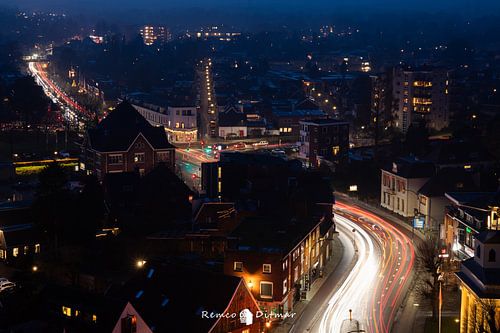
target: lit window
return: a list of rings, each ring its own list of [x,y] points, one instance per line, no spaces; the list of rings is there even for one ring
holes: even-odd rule
[[[287,295],[286,294],[288,290],[287,289],[287,279],[284,279],[283,282],[283,295]]]
[[[242,272],[243,270],[243,263],[241,262],[235,262],[234,261],[233,266],[234,271],[238,272]]]
[[[332,148],[332,153],[334,156],[338,155],[339,151],[340,151],[340,147],[339,146],[335,146],[333,147]]]
[[[75,317],[78,317],[80,315],[80,311],[79,310],[75,310]]]
[[[62,311],[63,315],[68,316],[66,317],[71,317],[71,308],[63,306],[62,307]]]
[[[35,253],[40,253],[40,244],[35,244]]]
[[[137,163],[143,163],[145,160],[145,154],[143,153],[135,153],[134,156],[134,162]]]
[[[94,313],[92,316],[92,322],[95,323],[97,322],[97,317]]]
[[[260,296],[263,298],[272,298],[273,296],[273,283],[271,282],[261,281],[260,284]]]
[[[0,259],[6,259],[6,252],[4,250],[0,249]]]
[[[271,273],[271,264],[263,264],[263,273],[269,273],[267,274]]]
[[[12,254],[13,252],[13,257],[17,257],[19,254],[19,250],[16,246],[16,248],[13,248]]]

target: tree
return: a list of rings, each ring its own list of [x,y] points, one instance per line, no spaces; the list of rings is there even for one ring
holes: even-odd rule
[[[60,164],[53,162],[41,171],[39,175],[39,182],[33,207],[36,214],[38,226],[47,236],[50,245],[55,252],[57,252],[59,239],[62,234],[65,219],[67,219],[71,210],[71,204],[70,193],[66,188],[67,178],[66,174]]]
[[[417,258],[418,268],[422,277],[422,281],[417,285],[416,290],[421,297],[430,301],[432,306],[432,316],[433,320],[437,320],[439,303],[440,276],[441,276],[440,270],[442,262],[437,253],[436,241],[433,237],[420,243],[417,247]]]
[[[50,101],[45,95],[42,88],[36,84],[32,77],[23,77],[16,80],[12,86],[11,107],[20,119],[27,124],[39,123],[46,117]]]
[[[417,156],[419,156],[425,153],[428,147],[429,142],[428,138],[429,134],[424,121],[420,121],[418,125],[411,125],[408,129],[406,134],[406,138],[405,142],[409,152]]]
[[[500,323],[496,319],[496,304],[494,300],[486,299],[480,299],[478,303],[474,303],[468,313],[467,321],[461,324],[472,328],[472,332],[477,333],[500,333]]]
[[[84,243],[95,238],[96,231],[100,227],[105,214],[104,197],[101,185],[95,176],[87,176],[83,181],[84,187],[80,194],[76,197],[75,210],[77,216],[75,219],[75,225],[71,225],[72,233],[72,237],[76,242]]]

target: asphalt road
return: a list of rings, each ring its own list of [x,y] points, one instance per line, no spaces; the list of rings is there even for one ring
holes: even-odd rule
[[[349,310],[352,310],[352,317],[360,322],[363,332],[390,332],[398,312],[408,290],[415,260],[415,250],[411,239],[407,234],[384,219],[364,209],[346,203],[338,202],[334,207],[337,226],[341,242],[345,249],[344,256],[335,272],[331,274],[320,290],[312,300],[296,325],[292,328],[291,332],[309,332],[334,333],[341,332],[342,323],[349,318]]]

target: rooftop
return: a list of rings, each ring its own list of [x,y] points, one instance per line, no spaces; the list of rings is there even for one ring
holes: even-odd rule
[[[291,251],[320,221],[311,219],[298,221],[294,220],[290,221],[273,217],[259,216],[257,217],[250,217],[242,221],[240,225],[231,233],[230,237],[238,240],[238,245],[237,249],[241,251],[252,251],[270,253],[278,253],[285,254]]]
[[[167,136],[163,127],[156,127],[149,124],[147,120],[128,102],[124,101],[118,105],[114,111],[113,111],[96,126],[96,128],[88,130],[88,135],[91,147],[96,150],[101,152],[122,151],[126,151],[141,133],[154,149],[162,149],[175,148],[168,141]]]
[[[432,150],[425,158],[425,160],[438,164],[465,164],[469,163],[493,161],[494,159],[484,146],[477,142],[460,140],[439,140],[432,143]]]
[[[391,164],[382,169],[386,171],[404,178],[429,178],[433,176],[435,171],[434,165],[432,163],[421,161],[412,157],[407,158],[400,158]]]
[[[124,303],[130,302],[147,324],[157,332],[208,332],[217,319],[207,319],[201,317],[201,311],[223,313],[231,301],[234,294],[241,282],[241,278],[216,274],[208,271],[169,264],[154,264],[145,266],[143,271],[125,285],[119,293]]]
[[[477,189],[476,185],[475,185],[471,174],[465,171],[461,168],[444,168],[426,182],[418,192],[428,197],[439,196],[444,196],[445,192],[454,191],[460,192],[465,191],[472,191]]]

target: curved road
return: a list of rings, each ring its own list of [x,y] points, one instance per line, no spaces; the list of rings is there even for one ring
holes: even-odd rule
[[[338,202],[334,207],[336,213],[335,218],[341,241],[346,249],[344,256],[336,271],[331,274],[343,275],[342,278],[336,277],[332,279],[337,283],[331,283],[329,291],[322,287],[316,296],[311,302],[297,325],[292,331],[299,332],[341,333],[342,322],[349,319],[349,310],[352,310],[352,317],[359,321],[363,332],[386,333],[390,332],[399,308],[408,290],[415,259],[415,251],[411,238],[392,224],[370,212],[353,205]],[[345,263],[352,260],[352,247],[355,243],[357,257],[349,272]],[[312,308],[314,300],[317,304]]]

